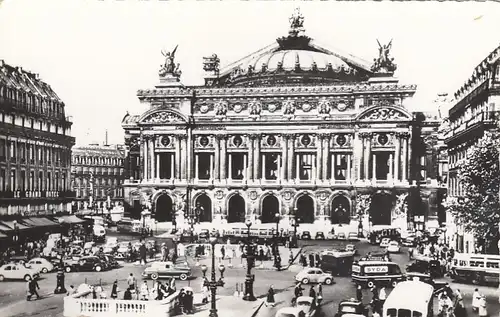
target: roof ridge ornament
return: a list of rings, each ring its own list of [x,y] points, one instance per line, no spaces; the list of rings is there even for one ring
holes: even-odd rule
[[[377,42],[379,46],[379,57],[374,59],[374,63],[371,68],[373,72],[381,74],[393,74],[396,69],[397,69],[397,65],[393,63],[394,58],[390,57],[390,50],[392,47],[392,38],[389,43],[385,45],[381,45],[377,38]]]

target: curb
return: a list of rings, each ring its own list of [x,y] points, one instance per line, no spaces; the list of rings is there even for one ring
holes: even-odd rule
[[[263,305],[264,305],[265,301],[262,301],[261,303],[255,310],[251,316],[252,317],[256,317],[260,310]]]

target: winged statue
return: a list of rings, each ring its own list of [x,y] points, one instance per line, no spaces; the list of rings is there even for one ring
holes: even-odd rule
[[[180,64],[179,63],[175,64],[175,54],[177,50],[178,46],[178,44],[174,49],[173,51],[169,52],[168,52],[164,50],[160,51],[165,58],[165,63],[161,67],[159,74],[161,77],[165,77],[168,74],[172,75],[176,77],[180,77],[181,73],[180,68]]]

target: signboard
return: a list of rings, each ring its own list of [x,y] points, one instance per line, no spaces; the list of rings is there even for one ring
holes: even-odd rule
[[[360,273],[360,266],[356,265],[353,265],[352,268],[352,272],[355,273]]]
[[[388,266],[368,266],[366,267],[365,268],[365,273],[369,273],[367,274],[374,273],[387,273],[388,271]]]

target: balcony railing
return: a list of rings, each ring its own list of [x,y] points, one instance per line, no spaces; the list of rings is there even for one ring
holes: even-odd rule
[[[81,316],[92,317],[123,316],[127,317],[151,316],[160,316],[167,317],[174,316],[178,307],[178,299],[179,292],[176,292],[163,300],[151,300],[147,301],[137,300],[94,299],[88,298],[93,294],[89,291],[82,293],[66,296],[64,299],[64,311],[63,315],[66,317],[77,317]]]

